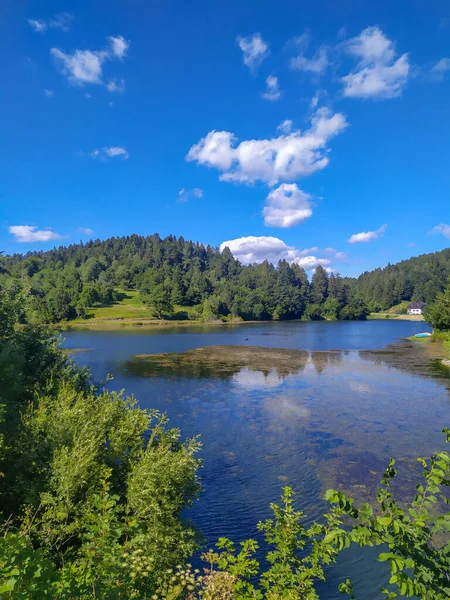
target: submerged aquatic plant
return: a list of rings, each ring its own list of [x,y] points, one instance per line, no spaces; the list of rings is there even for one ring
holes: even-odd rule
[[[367,503],[358,508],[352,499],[340,491],[329,490],[324,497],[332,506],[321,523],[315,522],[308,527],[303,526],[304,514],[293,507],[293,490],[288,487],[284,488],[280,504],[272,504],[273,518],[259,524],[258,529],[263,532],[268,549],[265,556],[268,568],[254,557],[259,545],[255,540],[248,540],[237,546],[227,538],[220,538],[216,550],[210,550],[202,556],[208,565],[203,576],[189,570],[189,577],[176,581],[176,594],[174,586],[164,597],[177,598],[234,598],[238,600],[287,598],[293,600],[320,599],[316,587],[318,582],[326,580],[326,566],[335,562],[342,550],[356,543],[361,547],[380,546],[382,550],[378,556],[378,561],[390,563],[390,581],[380,582],[380,591],[386,598],[415,597],[425,600],[442,600],[450,597],[450,512],[443,510],[449,504],[448,491],[450,484],[450,454],[445,451],[433,454],[428,460],[418,458],[423,467],[423,482],[416,485],[416,494],[408,506],[402,506],[391,491],[391,482],[397,475],[394,458],[390,460],[381,482],[374,507]],[[340,592],[355,600],[352,582],[348,579],[338,587]],[[450,429],[443,429],[446,439],[450,442]]]

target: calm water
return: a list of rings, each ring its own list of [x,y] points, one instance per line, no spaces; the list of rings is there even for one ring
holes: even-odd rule
[[[382,350],[388,345],[427,328],[423,323],[400,321],[368,321],[364,322],[336,322],[284,323],[226,327],[181,328],[154,332],[70,332],[65,334],[64,347],[87,349],[74,355],[76,361],[91,368],[95,378],[103,379],[110,373],[115,378],[108,386],[135,394],[142,407],[153,407],[167,412],[172,424],[180,427],[184,435],[202,434],[204,466],[201,475],[204,491],[190,516],[203,531],[210,544],[223,534],[237,541],[250,537],[259,538],[255,523],[269,516],[269,503],[278,499],[282,486],[288,484],[297,491],[297,505],[307,512],[309,520],[318,519],[325,509],[321,496],[327,487],[340,487],[362,500],[372,497],[389,456],[395,456],[404,475],[399,480],[399,493],[405,493],[417,470],[415,458],[444,446],[440,430],[449,423],[449,381],[444,372],[435,369],[420,347],[404,343],[391,352]],[[131,359],[137,354],[187,351],[199,347],[217,345],[241,345],[305,350],[295,370],[280,367],[234,366],[216,373],[200,365],[188,369],[177,362],[163,368]],[[338,582],[351,575],[359,598],[369,600],[379,598],[379,575],[382,568],[367,551],[357,549],[344,552],[338,565],[329,570],[329,580],[321,589],[321,598],[341,598],[336,591]]]

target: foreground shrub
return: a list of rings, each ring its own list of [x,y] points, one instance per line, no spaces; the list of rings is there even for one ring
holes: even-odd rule
[[[392,458],[383,477],[377,496],[375,510],[368,503],[357,509],[352,499],[341,492],[329,490],[325,497],[331,505],[331,511],[324,515],[323,521],[305,528],[302,523],[305,515],[293,507],[293,491],[289,488],[284,488],[281,504],[272,504],[273,518],[259,524],[258,529],[263,532],[267,548],[266,557],[267,567],[256,560],[255,555],[258,545],[255,540],[248,540],[237,546],[225,537],[219,540],[216,551],[211,550],[202,556],[209,565],[201,575],[190,570],[181,577],[173,577],[174,583],[169,591],[161,593],[161,597],[174,598],[233,598],[241,600],[260,599],[318,599],[317,583],[326,580],[326,566],[337,561],[340,552],[354,544],[380,547],[379,562],[389,562],[391,575],[388,582],[380,582],[380,594],[386,598],[415,597],[425,600],[442,600],[450,597],[450,512],[443,510],[448,504],[450,456],[449,452],[438,452],[428,460],[418,459],[423,467],[423,483],[417,484],[415,498],[408,506],[402,506],[391,492],[391,480],[397,476]],[[355,600],[349,572],[349,579],[339,586],[340,592]],[[446,440],[450,442],[450,430],[445,429]]]

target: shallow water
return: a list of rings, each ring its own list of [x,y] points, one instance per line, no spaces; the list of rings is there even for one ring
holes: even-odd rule
[[[154,332],[70,332],[65,334],[65,347],[90,349],[73,356],[77,362],[92,368],[94,377],[104,379],[109,372],[115,378],[108,386],[135,394],[142,407],[153,407],[167,412],[172,424],[180,427],[184,435],[202,434],[204,466],[201,475],[204,492],[190,515],[211,544],[223,534],[237,541],[251,537],[260,538],[255,526],[258,521],[269,516],[269,503],[278,499],[283,485],[290,484],[297,492],[297,505],[307,513],[309,522],[320,517],[326,507],[321,499],[326,487],[339,487],[362,501],[373,496],[382,472],[390,456],[395,456],[402,474],[397,485],[404,496],[417,473],[415,458],[443,447],[442,427],[449,424],[449,382],[446,370],[435,369],[435,364],[418,343],[404,343],[382,350],[389,344],[428,328],[422,323],[402,321],[370,321],[366,322],[343,322],[281,323],[227,327],[184,328]],[[208,361],[196,359],[188,365],[177,356],[164,357],[164,363],[135,360],[134,355],[167,352],[185,352],[201,346],[240,345],[297,350],[295,366],[269,358],[247,362],[239,358],[212,370]],[[374,600],[380,597],[379,584],[381,565],[372,560],[369,552],[354,549],[343,553],[338,565],[330,569],[329,580],[321,588],[321,598],[341,598],[336,591],[338,582],[351,575],[359,599]]]

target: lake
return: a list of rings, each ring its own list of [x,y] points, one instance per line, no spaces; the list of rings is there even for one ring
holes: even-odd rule
[[[201,434],[203,467],[200,472],[204,492],[189,515],[211,544],[224,535],[238,541],[251,537],[261,539],[255,527],[257,522],[270,516],[269,503],[278,500],[283,485],[291,485],[296,492],[296,504],[308,514],[307,523],[319,518],[326,508],[322,498],[325,488],[335,487],[348,492],[361,502],[373,498],[382,473],[390,457],[395,456],[400,473],[397,485],[400,494],[407,495],[418,474],[416,457],[444,447],[442,428],[449,424],[449,371],[440,367],[419,342],[406,342],[399,339],[430,329],[423,322],[381,321],[359,322],[287,322],[230,326],[181,327],[170,329],[105,332],[77,331],[64,333],[64,347],[84,350],[73,355],[79,364],[91,367],[94,378],[104,380],[109,373],[115,378],[107,386],[135,395],[142,407],[155,408],[167,412],[172,425],[180,427],[184,436]],[[329,569],[329,580],[320,587],[321,598],[342,598],[337,591],[337,584],[351,575],[357,597],[366,600],[380,598],[379,579],[384,566],[373,560],[373,552],[357,549],[345,550],[336,566]],[[193,360],[189,351],[208,346],[247,346],[254,348],[297,350],[295,365],[257,353],[253,362],[243,361],[241,351],[228,349],[235,361],[212,370],[207,351],[202,354],[203,358]],[[135,360],[136,354],[188,353],[164,357],[164,363]]]

